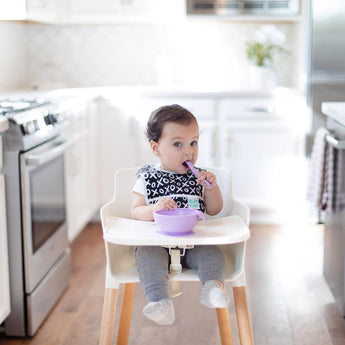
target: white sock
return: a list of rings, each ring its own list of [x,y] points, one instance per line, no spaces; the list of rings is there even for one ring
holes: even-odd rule
[[[209,280],[204,283],[200,296],[200,303],[205,306],[209,308],[225,308],[227,307],[229,303],[229,299],[228,297],[222,289],[217,281],[213,280]]]
[[[174,308],[173,304],[171,300],[167,298],[160,300],[156,302],[150,302],[144,307],[143,312],[143,313],[146,317],[160,325],[171,325],[175,320]]]

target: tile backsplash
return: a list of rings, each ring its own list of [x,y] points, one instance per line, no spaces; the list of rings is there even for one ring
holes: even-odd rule
[[[176,84],[180,85],[216,88],[248,88],[248,63],[245,57],[245,41],[251,37],[260,24],[215,22],[191,22],[187,21],[176,24],[161,24],[67,25],[50,25],[31,23],[0,23],[0,32],[10,32],[15,39],[7,42],[7,48],[4,52],[7,57],[0,57],[0,81],[4,74],[4,80],[10,80],[9,74],[15,69],[14,84],[25,84],[31,88],[41,88],[58,86],[81,87],[111,85]],[[299,53],[300,41],[295,25],[287,23],[277,25],[287,38],[286,48],[292,53],[276,60],[275,71],[278,85],[295,86],[299,83],[301,64]],[[4,64],[14,65],[9,70]],[[5,87],[0,83],[0,88]]]

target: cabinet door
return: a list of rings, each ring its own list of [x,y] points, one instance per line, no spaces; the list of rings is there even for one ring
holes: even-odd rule
[[[132,22],[136,21],[143,22],[149,22],[154,21],[165,22],[177,17],[177,16],[182,17],[184,12],[183,0],[175,0],[173,1],[167,0],[98,0],[70,0],[66,6],[66,14],[71,22],[93,22],[97,23],[108,22]]]
[[[65,156],[66,170],[67,211],[68,235],[70,241],[72,241],[92,218],[97,210],[100,206],[100,201],[97,193],[96,178],[96,171],[97,167],[96,160],[95,116],[97,115],[94,108],[94,103],[84,103],[75,107],[72,113],[71,130],[72,134],[70,139],[74,140],[72,145],[67,151]]]
[[[22,20],[26,19],[26,4],[25,0],[3,0],[1,1],[0,2],[0,20]]]
[[[59,14],[61,0],[58,3],[58,0],[27,0],[26,18],[30,20],[42,22],[54,22],[58,21],[60,12]]]
[[[101,22],[110,18],[119,17],[121,16],[123,7],[122,4],[123,0],[74,0],[70,1],[67,9],[68,13],[67,14],[71,21],[92,21],[97,21]]]
[[[148,147],[147,141],[143,144],[138,124],[135,117],[121,109],[113,103],[107,100],[101,100],[99,104],[98,113],[98,143],[97,166],[97,180],[100,185],[100,197],[102,206],[111,200],[113,195],[114,179],[114,174],[117,169],[132,167],[141,165],[142,159],[141,155],[143,147]]]
[[[4,176],[0,174],[0,325],[6,318],[10,312],[10,299],[9,278],[8,255],[7,228],[6,227],[6,214],[5,197],[5,193]]]
[[[235,197],[244,201],[250,206],[254,208],[269,209],[274,209],[281,206],[283,201],[291,192],[290,188],[292,183],[289,173],[293,167],[289,166],[293,155],[293,145],[290,131],[282,124],[277,123],[273,124],[264,124],[255,122],[229,123],[223,126],[220,145],[225,148],[222,160],[222,165],[230,169],[232,175],[233,193]]]
[[[82,229],[90,219],[89,208],[88,204],[91,196],[89,191],[90,185],[88,179],[88,173],[87,154],[88,156],[87,147],[88,146],[87,139],[87,132],[78,135],[78,137],[70,148],[66,151],[66,179],[67,201],[67,214],[68,236],[69,240],[72,241]]]

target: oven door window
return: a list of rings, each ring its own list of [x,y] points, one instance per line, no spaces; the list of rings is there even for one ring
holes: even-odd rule
[[[62,154],[55,159],[44,164],[30,171],[30,197],[32,240],[33,253],[35,253],[46,240],[65,222],[66,217],[65,204],[66,206],[64,172],[64,162]]]

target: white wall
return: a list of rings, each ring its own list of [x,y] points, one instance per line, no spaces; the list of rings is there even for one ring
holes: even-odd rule
[[[161,84],[168,83],[214,88],[248,88],[248,64],[245,58],[245,42],[261,24],[187,21],[177,25],[149,24],[87,25],[49,25],[30,23],[26,24],[26,31],[28,80],[30,87],[61,86],[76,87],[127,84]],[[279,29],[284,32],[287,38],[286,48],[291,51],[291,55],[281,57],[276,64],[278,84],[286,86],[297,86],[299,77],[298,40],[299,33],[294,23],[278,24]]]
[[[1,41],[0,50],[0,91],[7,91],[19,89],[27,85],[27,67],[26,60],[27,62],[26,45],[26,29],[25,24],[21,23],[7,22],[0,22],[0,43]]]

